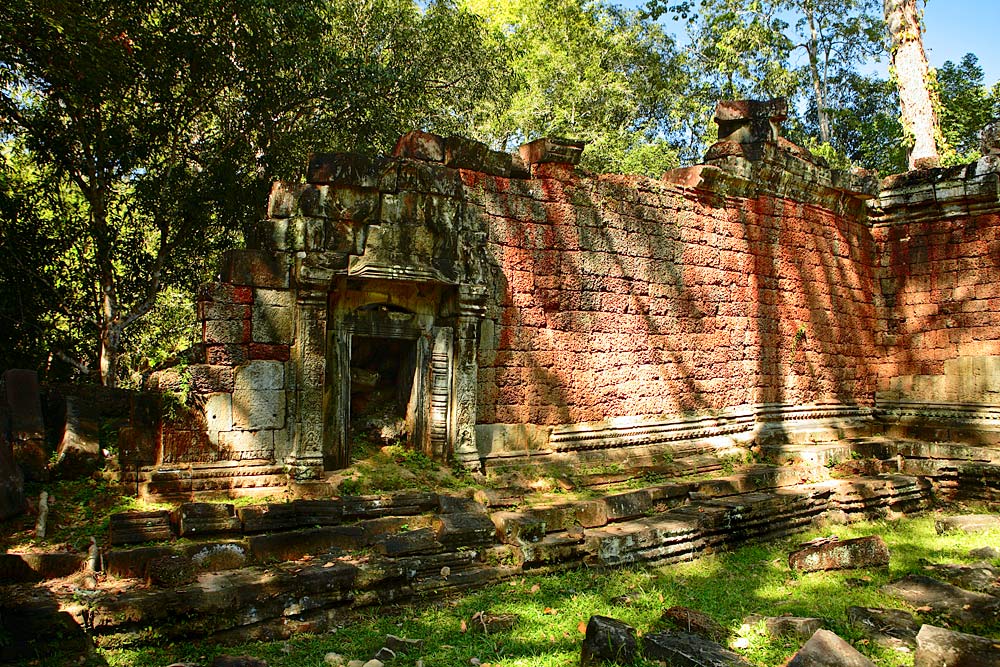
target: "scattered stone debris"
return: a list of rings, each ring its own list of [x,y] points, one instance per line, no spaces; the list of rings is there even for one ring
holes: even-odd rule
[[[951,531],[959,531],[968,533],[979,532],[1000,527],[1000,515],[992,514],[978,514],[974,515],[963,515],[947,517],[942,518],[935,521],[935,529],[940,534]]]
[[[481,611],[473,614],[468,627],[473,631],[478,631],[488,635],[511,631],[516,624],[519,618],[516,614],[493,614]]]
[[[768,634],[773,637],[792,637],[807,640],[818,630],[822,628],[824,624],[823,619],[811,617],[799,617],[789,616],[767,617],[752,615],[743,620],[745,624],[752,625],[762,622]]]
[[[984,561],[972,565],[950,564],[935,564],[927,565],[924,569],[947,582],[967,590],[996,596],[1000,596],[1000,569]]]
[[[920,625],[910,613],[899,609],[873,608],[853,606],[846,609],[848,622],[859,629],[871,640],[884,647],[898,649],[902,647],[911,648],[916,647],[916,639]]]
[[[723,642],[728,634],[727,630],[723,626],[708,615],[696,610],[680,606],[673,606],[664,611],[660,618],[660,624],[669,626],[680,631],[698,635],[716,642]]]
[[[877,535],[842,541],[835,537],[822,539],[802,544],[798,550],[789,555],[789,568],[806,572],[877,567],[888,567],[890,557],[889,550],[883,539]]]
[[[902,599],[918,608],[923,609],[933,614],[945,617],[962,626],[980,627],[990,625],[1000,620],[1000,599],[986,594],[969,591],[923,575],[909,575],[898,581],[889,584],[881,588],[885,593]]]
[[[983,637],[951,631],[931,625],[924,624],[916,638],[917,645],[914,667],[995,667],[1000,664],[1000,641]]]
[[[268,667],[268,663],[264,660],[250,656],[241,656],[219,655],[213,660],[212,667]]]
[[[969,551],[968,556],[971,558],[975,558],[985,560],[993,560],[1000,559],[1000,549],[987,546],[985,547],[977,548]]]
[[[404,654],[413,649],[419,649],[424,645],[424,640],[403,638],[390,634],[385,638],[384,646],[391,649],[397,654]]]
[[[626,664],[634,661],[638,654],[638,645],[634,628],[618,620],[606,616],[594,615],[589,620],[581,651],[581,667],[589,667],[599,665],[604,662],[615,662]]]
[[[664,632],[650,634],[643,637],[642,646],[644,655],[647,659],[664,661],[668,665],[680,665],[686,667],[747,667],[751,665],[739,655],[716,643],[693,634],[682,632]]]
[[[786,667],[875,667],[873,663],[847,642],[834,633],[823,629],[816,631],[800,650],[786,663]]]

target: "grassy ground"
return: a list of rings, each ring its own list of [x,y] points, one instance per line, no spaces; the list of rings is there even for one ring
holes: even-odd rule
[[[103,655],[111,666],[166,665],[173,661],[209,662],[217,653],[248,654],[266,659],[271,667],[319,667],[328,651],[350,658],[369,659],[388,633],[426,641],[424,646],[392,664],[413,666],[419,657],[426,667],[468,665],[473,657],[485,664],[507,667],[567,667],[578,664],[582,631],[591,614],[604,614],[626,621],[644,633],[654,630],[664,608],[680,604],[706,612],[730,630],[731,640],[747,647],[739,650],[753,665],[772,667],[780,664],[799,648],[794,641],[769,639],[760,627],[743,624],[747,614],[818,616],[827,619],[827,627],[850,641],[880,666],[912,665],[912,655],[875,647],[846,624],[845,608],[852,605],[898,607],[906,606],[879,593],[881,584],[919,570],[927,562],[969,562],[967,551],[977,547],[1000,544],[1000,530],[972,535],[935,533],[932,514],[920,518],[860,524],[805,534],[784,542],[750,546],[675,566],[608,570],[585,569],[552,575],[524,577],[464,596],[395,608],[376,608],[358,615],[338,631],[319,636],[302,636],[283,642],[222,647],[204,642],[151,649],[106,651]],[[833,532],[843,539],[874,534],[882,535],[892,550],[890,569],[801,574],[787,569],[787,554],[798,542]],[[520,619],[512,631],[486,636],[473,630],[472,616],[481,610],[494,614],[516,614]],[[1000,639],[1000,626],[981,630],[985,634]]]

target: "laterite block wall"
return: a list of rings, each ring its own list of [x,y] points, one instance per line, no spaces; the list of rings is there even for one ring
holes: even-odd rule
[[[813,184],[811,196],[794,201],[708,166],[681,170],[661,181],[638,177],[579,175],[562,165],[536,165],[532,180],[512,180],[463,171],[467,200],[479,208],[489,230],[488,252],[499,268],[496,303],[484,324],[479,353],[479,422],[553,425],[592,421],[621,416],[665,415],[761,403],[797,404],[830,401],[867,405],[873,401],[878,367],[873,241],[862,202]]]

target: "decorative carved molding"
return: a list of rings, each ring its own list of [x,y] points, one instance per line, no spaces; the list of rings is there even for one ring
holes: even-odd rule
[[[548,449],[560,452],[626,447],[711,438],[749,432],[787,422],[800,422],[799,427],[809,421],[829,420],[872,421],[874,409],[864,406],[834,403],[813,405],[764,404],[742,406],[714,415],[669,418],[621,418],[598,422],[584,423],[555,427],[551,432]]]

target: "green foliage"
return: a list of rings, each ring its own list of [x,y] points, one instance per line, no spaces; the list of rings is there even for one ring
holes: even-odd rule
[[[633,172],[659,177],[663,171],[676,166],[689,114],[684,91],[689,81],[684,56],[659,25],[640,14],[601,1],[567,0],[519,1],[501,4],[480,0],[466,0],[466,6],[487,20],[495,33],[511,47],[515,89],[510,105],[477,127],[480,137],[509,151],[522,142],[544,136],[564,136],[588,141],[583,166],[596,171]]]
[[[0,17],[0,132],[4,146],[3,180],[0,184],[3,256],[22,259],[0,273],[0,318],[9,319],[26,304],[28,313],[12,335],[11,355],[23,366],[47,368],[46,357],[66,355],[80,372],[98,374],[104,383],[134,382],[143,370],[183,350],[192,336],[186,311],[192,290],[215,270],[219,252],[239,242],[260,218],[272,180],[300,177],[308,152],[333,150],[386,151],[400,134],[416,126],[450,133],[475,122],[485,98],[503,106],[509,79],[503,44],[488,36],[479,18],[447,1],[353,0],[349,2],[242,0],[224,5],[197,0],[157,1],[140,5],[119,0],[49,1],[26,0]],[[43,295],[33,303],[24,298],[34,290]],[[49,327],[56,332],[31,338]]]
[[[937,89],[941,106],[939,114],[942,135],[948,149],[942,156],[943,165],[963,164],[980,158],[979,131],[991,120],[1000,115],[1000,86],[990,90],[984,83],[984,73],[975,54],[967,53],[958,64],[948,61],[936,72]]]

